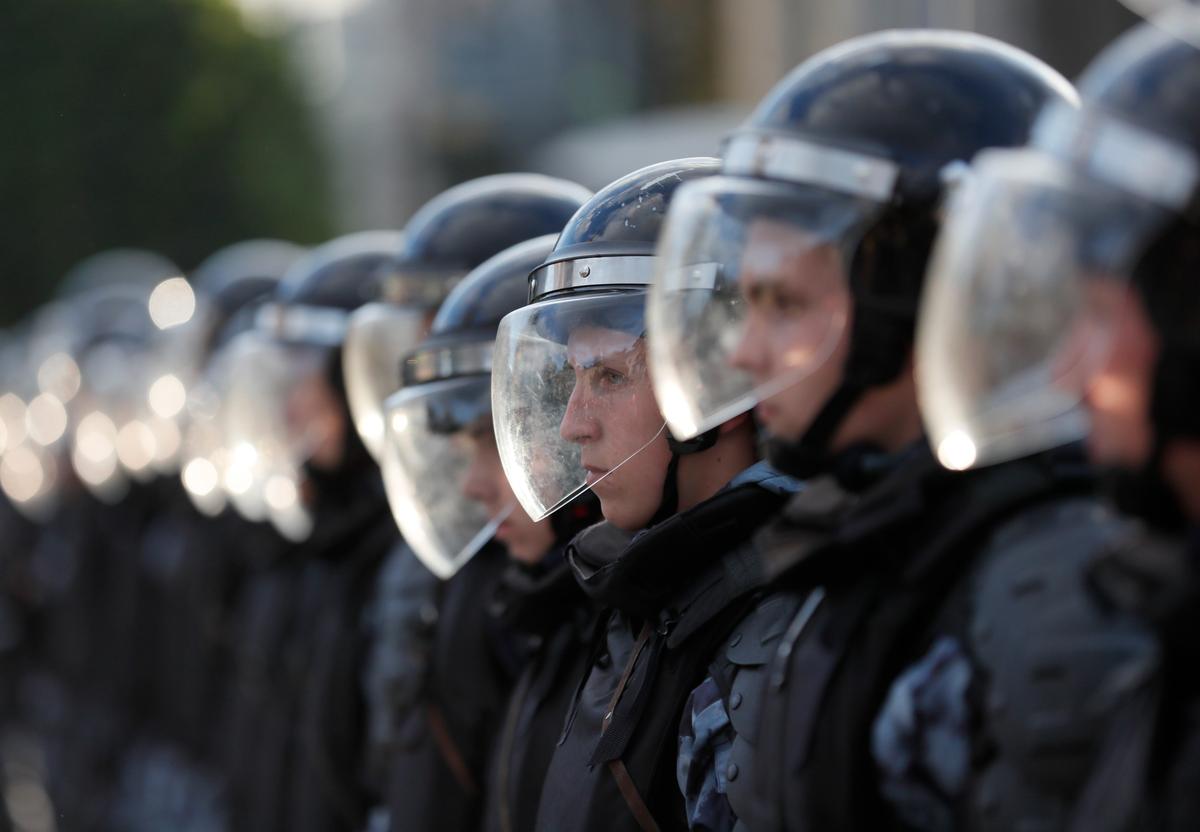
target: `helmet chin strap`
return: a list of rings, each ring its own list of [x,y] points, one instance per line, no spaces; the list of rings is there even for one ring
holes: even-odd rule
[[[1103,479],[1116,506],[1126,513],[1138,517],[1151,526],[1171,533],[1185,530],[1190,522],[1177,493],[1165,477],[1163,465],[1166,448],[1171,441],[1178,439],[1200,439],[1200,398],[1195,389],[1200,360],[1167,346],[1155,367],[1150,416],[1154,431],[1154,440],[1148,460],[1139,469],[1113,468],[1103,472]]]
[[[766,441],[766,456],[771,465],[783,473],[799,478],[809,478],[821,473],[834,473],[846,487],[854,487],[853,482],[861,478],[858,465],[848,458],[836,464],[830,446],[837,430],[868,389],[889,384],[901,376],[911,348],[912,314],[911,307],[903,303],[857,298],[855,302],[850,349],[839,385],[824,403],[812,422],[799,438],[792,440],[773,437]],[[868,270],[869,266],[860,260],[855,267],[860,270]],[[849,456],[857,460],[863,455],[856,453]],[[877,449],[872,449],[871,456],[877,456]]]
[[[679,496],[678,469],[682,456],[703,452],[713,447],[719,438],[720,428],[716,427],[689,440],[678,440],[667,431],[668,445],[672,453],[665,477],[659,507],[649,522],[648,527],[667,519],[678,512]]]
[[[822,406],[814,420],[798,439],[790,440],[771,436],[766,442],[766,455],[769,463],[780,472],[799,478],[809,478],[827,470],[831,461],[830,444],[836,431],[848,413],[859,400],[866,387],[855,382],[843,381]]]
[[[648,523],[647,528],[652,527],[676,514],[678,510],[678,499],[679,495],[678,480],[678,471],[680,456],[678,452],[673,452],[665,474],[661,499],[657,510]]]

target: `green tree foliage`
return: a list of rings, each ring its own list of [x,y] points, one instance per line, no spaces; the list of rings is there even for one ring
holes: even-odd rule
[[[49,296],[66,270],[82,257],[113,246],[138,246],[160,251],[187,269],[222,245],[253,236],[271,236],[315,243],[330,233],[328,190],[322,155],[298,83],[289,73],[281,44],[249,33],[228,0],[14,0],[5,6],[0,33],[0,319],[13,320]]]

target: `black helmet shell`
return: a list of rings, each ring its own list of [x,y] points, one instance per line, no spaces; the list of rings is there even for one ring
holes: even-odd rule
[[[695,157],[662,162],[635,171],[606,186],[578,209],[565,225],[553,252],[546,260],[546,264],[587,257],[631,255],[652,255],[670,202],[677,188],[686,181],[715,174],[720,170],[720,160],[708,157]]]
[[[490,257],[517,243],[545,234],[558,233],[568,219],[592,194],[590,190],[574,182],[538,174],[511,173],[482,177],[450,188],[428,202],[413,216],[405,228],[405,240],[396,261],[396,268],[406,272],[426,271],[444,273],[469,271]]]
[[[293,264],[306,253],[306,249],[291,242],[271,239],[254,239],[240,242],[222,248],[205,258],[189,275],[189,280],[197,292],[214,303],[223,314],[230,314],[256,298],[271,292]]]
[[[1095,105],[1138,126],[1183,144],[1194,152],[1200,153],[1200,47],[1200,11],[1180,9],[1180,13],[1138,25],[1116,40],[1095,59],[1081,77],[1078,84],[1081,96],[1088,105]],[[1186,27],[1187,31],[1172,31],[1175,26]]]
[[[800,65],[775,86],[736,134],[787,135],[819,144],[887,159],[901,166],[895,194],[900,199],[929,200],[940,194],[942,171],[954,161],[968,163],[982,148],[1024,145],[1037,114],[1049,99],[1075,100],[1071,85],[1050,67],[1025,52],[991,38],[973,33],[929,30],[893,30],[859,37],[821,52]]]
[[[315,248],[289,268],[280,283],[274,300],[281,304],[325,307],[349,310],[355,309],[370,298],[375,273],[392,258],[403,237],[402,232],[385,230],[359,232],[336,238]]]
[[[430,339],[467,335],[493,338],[503,316],[526,304],[528,274],[542,262],[553,249],[558,234],[548,234],[515,245],[490,258],[478,266],[454,289],[440,308],[431,327]]]
[[[526,303],[528,273],[544,260],[553,247],[557,234],[548,234],[515,245],[490,258],[471,272],[448,296],[434,319],[429,336],[404,359],[401,370],[405,386],[458,375],[486,372],[485,362],[473,357],[464,366],[453,366],[455,362],[448,358],[432,373],[425,366],[438,361],[435,356],[470,344],[489,350],[502,318]]]

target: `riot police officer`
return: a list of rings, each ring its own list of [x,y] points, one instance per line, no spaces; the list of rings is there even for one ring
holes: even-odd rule
[[[501,547],[509,557],[486,611],[494,619],[483,624],[494,661],[517,676],[507,707],[488,689],[455,692],[455,700],[478,700],[475,707],[494,734],[486,775],[476,781],[484,794],[484,828],[498,830],[531,829],[546,770],[577,675],[581,672],[593,616],[563,557],[563,548],[573,534],[599,517],[592,498],[586,495],[565,511],[536,523],[520,508],[503,473],[492,428],[490,370],[496,328],[504,315],[526,303],[529,273],[551,253],[556,233],[517,244],[479,265],[456,287],[439,310],[427,339],[404,360],[405,386],[385,403],[386,436],[381,465],[393,513],[408,544],[433,573],[449,578],[488,547]],[[472,660],[462,652],[472,643],[458,645],[458,664]],[[448,716],[463,714],[462,705],[444,708]],[[446,676],[435,667],[435,683]]]
[[[178,279],[164,286],[191,296],[192,316],[158,335],[145,392],[148,424],[154,425],[164,445],[155,486],[157,506],[144,533],[138,559],[140,567],[137,628],[145,640],[138,662],[138,687],[148,693],[141,709],[137,742],[126,756],[114,823],[131,830],[177,826],[187,819],[203,826],[220,825],[223,819],[213,726],[218,721],[230,678],[223,633],[229,625],[230,604],[247,566],[246,549],[271,549],[285,544],[268,528],[254,526],[232,513],[220,515],[216,483],[196,483],[197,459],[214,466],[220,461],[208,440],[215,392],[202,370],[213,349],[239,330],[234,318],[253,318],[253,307],[273,291],[279,279],[305,250],[280,240],[249,240],[216,252],[190,273],[187,287]],[[184,477],[175,476],[169,464],[185,457],[191,469]]]
[[[363,824],[367,803],[360,773],[363,710],[358,683],[365,646],[359,619],[377,569],[396,539],[377,470],[352,428],[341,375],[341,348],[349,312],[362,303],[365,288],[400,245],[398,232],[380,231],[345,235],[312,250],[288,268],[271,301],[259,307],[254,326],[229,342],[230,379],[226,390],[227,442],[236,461],[244,465],[247,481],[235,484],[243,495],[256,488],[265,516],[295,542],[257,570],[240,593],[237,640],[238,681],[226,728],[227,757],[236,827],[259,829],[354,829]]]
[[[223,452],[215,435],[218,368],[204,369],[213,352],[253,322],[255,308],[272,294],[285,271],[305,252],[301,247],[281,240],[246,240],[213,253],[188,275],[195,306],[191,319],[163,333],[147,395],[153,417],[177,427],[181,475],[175,478],[168,470],[156,484],[160,504],[145,533],[139,558],[143,572],[139,627],[150,640],[139,661],[140,684],[152,694],[143,713],[143,740],[126,762],[118,824],[128,829],[159,829],[189,822],[207,828],[224,823],[221,796],[216,726],[232,680],[228,635],[234,598],[252,562],[248,550],[262,561],[266,550],[278,550],[287,544],[270,527],[251,523],[224,507],[218,472]]]
[[[51,795],[66,806],[64,823],[84,829],[110,821],[124,757],[143,726],[147,689],[139,677],[139,657],[151,647],[149,630],[143,627],[144,603],[140,546],[160,501],[143,443],[129,440],[144,437],[147,375],[156,329],[147,304],[155,286],[180,274],[178,268],[154,253],[135,250],[116,250],[93,256],[74,268],[63,283],[76,327],[67,352],[78,371],[78,388],[68,403],[73,478],[64,478],[63,502],[52,526],[39,542],[34,564],[47,605],[47,652],[58,695],[53,684],[45,686],[38,702],[52,705],[38,716],[50,718],[51,752],[58,763],[50,775]]]
[[[1194,828],[1200,815],[1194,788],[1200,773],[1195,713],[1197,693],[1192,677],[1197,591],[1194,550],[1200,474],[1197,458],[1197,292],[1194,284],[1200,240],[1195,213],[1200,152],[1200,13],[1184,4],[1128,32],[1100,54],[1079,79],[1083,110],[1046,109],[1028,149],[980,157],[969,189],[956,201],[932,270],[921,325],[922,366],[931,383],[924,404],[934,441],[990,462],[1086,436],[1088,451],[1117,507],[1143,526],[1090,567],[1088,576],[1105,608],[1135,613],[1159,633],[1162,658],[1126,680],[1121,720],[1112,730],[1104,765],[1097,768],[1074,829]],[[957,311],[987,303],[988,314],[956,317]]]
[[[496,546],[456,559],[457,550],[446,555],[454,564],[435,556],[419,530],[406,522],[403,532],[415,534],[414,547],[426,557],[424,566],[405,542],[391,552],[367,612],[373,642],[363,684],[369,701],[367,775],[376,805],[371,823],[398,829],[469,829],[478,825],[487,751],[499,728],[497,715],[516,669],[496,646],[487,604],[506,562]],[[403,244],[382,273],[380,300],[359,310],[350,320],[345,367],[357,426],[367,446],[383,451],[383,400],[403,384],[403,357],[424,337],[440,300],[474,267],[512,245],[557,231],[591,193],[576,183],[533,174],[502,174],[469,181],[439,194],[416,213],[405,227]],[[439,478],[420,485],[419,490],[433,489]],[[443,533],[460,531],[452,523]]]
[[[945,190],[980,149],[1023,143],[1043,102],[1073,106],[1071,85],[1031,56],[983,36],[933,31],[899,31],[858,37],[810,58],[776,86],[724,149],[723,176],[690,186],[678,196],[660,247],[661,269],[649,303],[655,382],[673,429],[688,437],[754,404],[771,438],[769,457],[786,471],[814,478],[759,540],[793,611],[782,620],[753,616],[729,640],[728,660],[758,674],[761,692],[728,702],[737,736],[723,775],[733,812],[750,829],[884,829],[899,822],[950,829],[966,814],[982,828],[1058,822],[1078,789],[1091,721],[1068,721],[1042,746],[1022,731],[1028,712],[1049,720],[1082,713],[1053,699],[1052,685],[1034,674],[1022,700],[985,699],[995,715],[1013,713],[981,733],[976,692],[1011,693],[1009,678],[1030,672],[1028,642],[1056,625],[1027,609],[1072,617],[1066,654],[1044,653],[1047,678],[1068,679],[1071,691],[1089,690],[1124,654],[1114,639],[1090,641],[1081,589],[1062,579],[1105,539],[1105,526],[1090,523],[1089,480],[1071,458],[1050,457],[958,476],[939,469],[922,438],[912,367],[913,320]],[[1015,577],[1035,568],[1029,596],[1055,603],[1029,602],[1013,620],[997,620],[995,607],[1011,603]],[[977,578],[995,591],[977,598],[970,590]],[[767,655],[743,648],[776,637]]]
[[[507,315],[500,325],[492,367],[493,414],[500,457],[516,497],[532,519],[547,517],[589,489],[598,498],[606,521],[581,532],[568,546],[568,560],[581,589],[603,610],[547,771],[536,820],[536,829],[587,829],[688,828],[690,811],[675,783],[678,725],[690,692],[704,678],[713,650],[755,590],[754,575],[740,568],[749,531],[779,507],[796,484],[757,463],[754,424],[743,414],[693,442],[676,442],[667,432],[647,375],[644,304],[655,263],[652,252],[669,205],[682,183],[700,181],[716,171],[715,159],[681,159],[642,168],[605,187],[570,220],[552,252],[530,277],[530,304]]]

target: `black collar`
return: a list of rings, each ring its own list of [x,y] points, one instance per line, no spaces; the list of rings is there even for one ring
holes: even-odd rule
[[[688,600],[713,580],[709,567],[748,544],[755,530],[782,506],[788,497],[751,482],[725,489],[692,509],[678,513],[633,536],[606,523],[596,524],[575,537],[567,549],[568,560],[583,591],[599,605],[621,610],[641,620],[655,620],[672,604]]]

